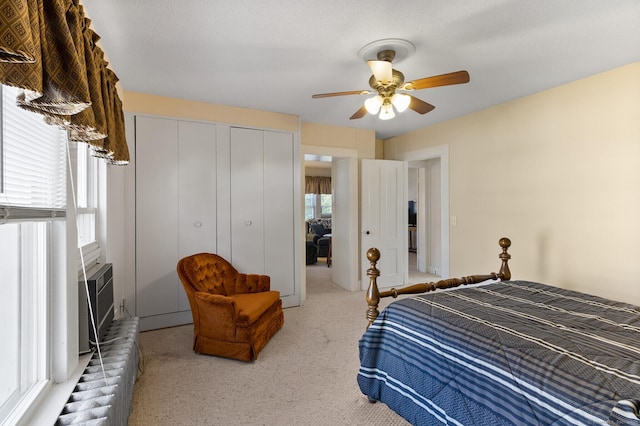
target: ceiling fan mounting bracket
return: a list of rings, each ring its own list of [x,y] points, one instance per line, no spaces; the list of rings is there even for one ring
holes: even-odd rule
[[[367,44],[359,50],[358,55],[363,61],[376,60],[387,60],[385,59],[380,59],[378,55],[384,51],[393,51],[394,55],[392,59],[395,65],[410,56],[415,52],[415,48],[414,44],[407,40],[396,38],[388,38],[386,39],[377,40]]]
[[[384,49],[386,50],[379,51],[377,54],[377,59],[381,61],[393,62],[395,56],[395,52],[394,50]]]

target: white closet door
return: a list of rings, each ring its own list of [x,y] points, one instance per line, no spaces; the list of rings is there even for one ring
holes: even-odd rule
[[[265,274],[271,276],[272,290],[279,290],[282,298],[294,294],[295,275],[294,262],[294,178],[294,156],[293,135],[289,133],[264,132],[264,180],[265,266]]]
[[[178,254],[179,258],[202,252],[216,253],[216,132],[215,125],[202,123],[180,121],[178,127],[179,142],[178,147],[178,161],[179,165],[178,178],[178,239]],[[177,295],[179,302],[178,310],[183,311],[190,309],[187,297],[179,282],[179,286]]]
[[[230,172],[231,216],[231,257],[230,261],[239,272],[263,274],[265,269],[264,249],[265,251],[263,201],[264,168],[263,151],[263,131],[239,128],[231,128]]]
[[[177,275],[175,271],[178,252],[178,122],[171,120],[137,116],[136,121],[136,299],[136,315],[143,317],[178,311],[178,298]]]

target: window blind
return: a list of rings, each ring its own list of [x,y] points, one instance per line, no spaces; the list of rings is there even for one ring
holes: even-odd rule
[[[15,106],[18,89],[8,86],[0,86],[2,98],[0,119],[2,124],[0,143],[0,220],[19,220],[64,217],[66,204],[66,132],[54,126],[47,125],[44,121],[42,115],[26,111]]]

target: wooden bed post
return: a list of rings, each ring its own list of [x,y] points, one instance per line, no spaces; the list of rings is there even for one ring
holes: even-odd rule
[[[367,258],[370,263],[370,267],[367,271],[367,275],[370,280],[366,296],[368,307],[366,316],[368,320],[367,328],[373,323],[379,314],[378,307],[380,300],[380,295],[377,284],[377,279],[381,272],[375,267],[380,257],[380,251],[376,248],[370,248],[367,252]]]
[[[512,243],[509,238],[504,237],[499,240],[499,244],[502,248],[502,253],[498,256],[502,260],[502,264],[498,274],[500,275],[502,280],[510,280],[511,276],[510,270],[508,264],[508,260],[512,257],[508,253],[508,249]]]
[[[398,289],[394,288],[380,292],[377,283],[377,279],[380,275],[380,271],[377,269],[376,265],[380,258],[380,251],[376,248],[370,248],[367,252],[367,258],[372,266],[367,270],[367,274],[370,280],[366,296],[368,307],[366,316],[368,321],[367,328],[375,321],[379,314],[378,306],[381,298],[388,297],[392,297],[396,298],[400,295],[424,293],[438,289],[450,288],[465,285],[477,283],[492,279],[505,281],[511,279],[511,273],[508,264],[511,255],[507,252],[512,243],[509,238],[504,237],[499,240],[499,244],[503,251],[498,255],[502,262],[499,273],[492,273],[484,275],[475,275],[458,278],[451,278],[442,280],[435,282],[415,284],[410,286]]]

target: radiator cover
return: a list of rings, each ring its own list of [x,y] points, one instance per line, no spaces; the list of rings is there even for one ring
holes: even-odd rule
[[[104,342],[100,344],[100,351],[104,367],[104,375],[97,350],[95,351],[88,365],[80,378],[55,424],[60,425],[107,425],[120,426],[128,423],[134,386],[137,376],[139,359],[138,340],[139,322],[138,318],[125,319],[113,321],[105,334]]]

